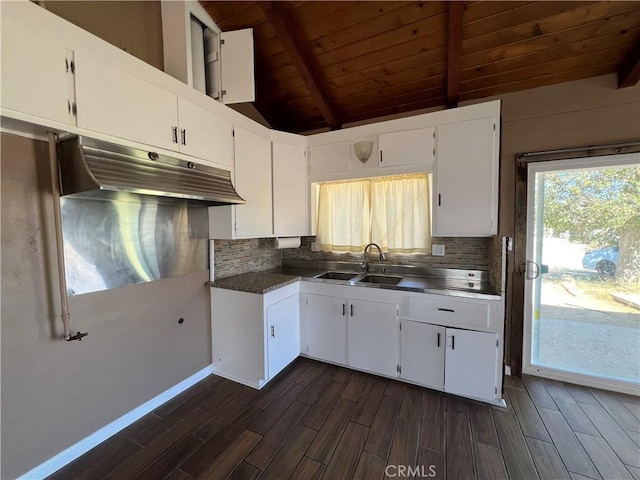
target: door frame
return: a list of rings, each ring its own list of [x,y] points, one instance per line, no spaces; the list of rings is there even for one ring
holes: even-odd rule
[[[513,266],[511,277],[510,287],[507,291],[507,301],[506,301],[508,320],[506,327],[507,336],[509,340],[508,347],[509,356],[507,360],[511,375],[519,376],[522,372],[524,331],[524,302],[526,261],[527,205],[528,164],[534,162],[565,160],[598,156],[616,155],[640,152],[640,141],[605,145],[570,148],[519,154],[515,156],[514,232],[512,252],[508,252],[508,264]]]
[[[637,384],[627,381],[573,372],[531,364],[531,356],[533,311],[531,307],[536,279],[527,280],[525,267],[524,285],[523,324],[523,344],[522,373],[600,388],[638,395],[640,393]],[[576,159],[571,159],[528,163],[527,168],[528,172],[527,188],[526,249],[527,259],[534,259],[533,242],[528,242],[529,236],[533,231],[535,219],[531,212],[536,193],[534,189],[535,174],[543,172],[553,172],[576,169],[588,168],[611,167],[633,164],[640,164],[640,154],[633,153],[629,154],[613,155]]]

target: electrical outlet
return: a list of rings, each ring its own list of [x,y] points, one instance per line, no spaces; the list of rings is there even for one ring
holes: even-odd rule
[[[318,242],[313,241],[312,243],[311,241],[311,251],[316,252],[320,251],[319,250],[317,243]]]
[[[445,246],[443,245],[437,245],[433,244],[432,247],[432,256],[444,256],[445,254]]]

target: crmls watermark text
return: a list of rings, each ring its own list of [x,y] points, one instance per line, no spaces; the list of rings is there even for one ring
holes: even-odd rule
[[[415,466],[405,465],[387,465],[385,469],[385,475],[389,477],[404,478],[434,478],[437,474],[435,465],[428,465],[430,466],[422,465]]]

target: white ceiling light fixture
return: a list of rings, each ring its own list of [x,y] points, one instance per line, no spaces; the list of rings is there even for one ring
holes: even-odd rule
[[[360,160],[363,164],[367,162],[371,155],[373,146],[373,141],[361,141],[354,144],[354,149],[356,157]]]

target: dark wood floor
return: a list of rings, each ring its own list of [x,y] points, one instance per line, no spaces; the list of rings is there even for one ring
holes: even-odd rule
[[[411,478],[416,478],[481,479],[640,479],[640,398],[530,377],[507,377],[506,395],[509,408],[504,409],[305,359],[299,359],[261,392],[212,376],[151,413],[52,476],[51,479],[227,479],[382,479],[387,465],[388,478],[409,478],[401,466],[412,466]]]

